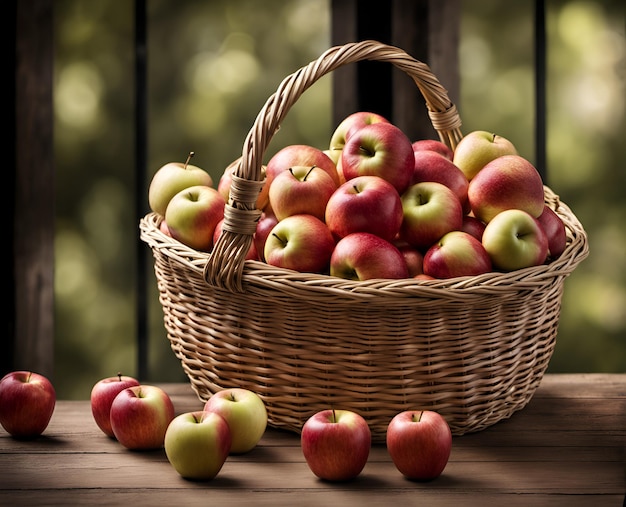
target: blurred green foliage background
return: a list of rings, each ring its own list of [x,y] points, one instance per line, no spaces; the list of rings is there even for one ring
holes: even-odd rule
[[[55,140],[57,175],[55,382],[60,398],[87,398],[95,380],[121,372],[136,375],[136,251],[139,232],[134,210],[134,3],[111,0],[57,0],[56,7]],[[626,225],[625,69],[626,53],[624,8],[621,1],[548,0],[548,184],[570,206],[588,231],[591,254],[566,281],[558,340],[549,372],[626,372]],[[146,193],[152,174],[167,161],[184,161],[189,151],[195,151],[194,163],[208,170],[216,182],[225,167],[241,154],[242,143],[259,110],[284,77],[317,57],[330,46],[330,16],[328,0],[180,0],[151,0],[148,4],[148,40],[149,176],[142,186]],[[491,130],[512,140],[522,155],[534,161],[533,33],[532,2],[461,1],[461,96],[458,104],[465,133],[477,129]],[[266,154],[267,158],[284,145],[299,143],[325,148],[334,127],[331,123],[331,79],[326,75],[295,104]],[[155,286],[150,287],[149,381],[185,381],[182,369],[168,346]]]

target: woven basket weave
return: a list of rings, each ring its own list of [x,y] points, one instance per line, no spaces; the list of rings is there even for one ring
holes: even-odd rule
[[[367,418],[374,442],[382,442],[391,417],[405,409],[431,409],[445,416],[454,435],[483,430],[526,406],[541,380],[555,347],[564,280],[588,254],[587,234],[575,216],[550,188],[545,187],[545,201],[563,219],[567,230],[567,247],[563,254],[549,264],[510,272],[444,280],[418,281],[412,279],[355,281],[276,268],[261,262],[244,260],[261,212],[254,207],[261,184],[261,166],[265,150],[290,108],[310,85],[338,67],[364,59],[389,62],[413,78],[426,102],[431,120],[442,141],[454,148],[462,136],[458,112],[429,68],[398,49],[372,40],[331,48],[316,60],[284,79],[259,113],[245,141],[231,187],[222,234],[211,254],[195,251],[159,232],[160,216],[150,212],[140,222],[141,238],[152,248],[157,285],[169,342],[200,400],[205,401],[218,390],[237,385],[257,392],[266,404],[270,426],[298,432],[312,413],[331,406],[355,410]]]

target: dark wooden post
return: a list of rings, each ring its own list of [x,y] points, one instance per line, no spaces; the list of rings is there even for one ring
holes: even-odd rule
[[[8,330],[3,336],[2,355],[2,370],[29,369],[52,377],[54,362],[54,200],[53,109],[52,80],[53,72],[53,0],[15,0],[12,4],[15,15],[15,33],[13,109],[15,117],[13,164],[14,182],[14,193],[12,229],[12,265],[8,266],[4,277],[10,306],[5,309],[5,320]]]
[[[460,0],[393,0],[386,2],[375,0],[333,0],[331,37],[333,46],[355,41],[371,39],[400,47],[413,57],[427,64],[446,89],[452,102],[457,103],[459,96],[459,77],[458,50],[460,15]],[[368,110],[382,114],[406,132],[411,139],[438,138],[427,115],[424,101],[413,81],[400,71],[387,64],[376,62],[360,62],[356,65],[344,67],[333,73],[333,121],[335,125],[348,114],[360,110]]]

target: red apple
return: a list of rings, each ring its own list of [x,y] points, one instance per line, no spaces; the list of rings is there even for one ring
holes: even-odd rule
[[[115,397],[111,406],[110,415],[111,425],[115,438],[126,448],[132,450],[144,450],[157,449],[163,447],[165,435],[168,426],[175,416],[174,406],[168,394],[157,386],[146,385],[130,386],[122,391]]]
[[[394,416],[387,428],[386,439],[387,449],[392,460],[399,472],[410,479],[426,481],[440,477],[448,462],[452,446],[452,435],[448,423],[438,412],[426,410],[422,411],[409,410],[401,412]]]
[[[167,225],[167,223],[165,219],[163,218],[160,223],[159,226],[159,230],[164,234],[169,237],[171,237],[171,234]]]
[[[519,209],[525,211],[536,218],[544,211],[544,190],[542,178],[534,166],[526,159],[517,155],[506,155],[497,158],[486,164],[476,176],[471,180],[468,190],[468,197],[473,215],[484,222],[487,223],[500,212],[507,209]]]
[[[245,260],[259,260],[258,252],[256,246],[255,242],[253,241],[250,246],[247,254],[246,255]],[[224,220],[225,219],[221,219],[218,223],[215,228],[213,236],[213,246],[217,242],[222,232],[222,228]]]
[[[293,166],[276,175],[271,184],[269,196],[273,212],[279,221],[289,216],[299,214],[310,214],[324,221],[327,202],[338,186],[328,173],[318,166]]]
[[[182,243],[196,250],[209,252],[213,245],[213,236],[216,226],[224,217],[224,210],[225,202],[223,197],[216,189],[206,186],[195,186],[184,189],[173,197],[168,205],[165,213],[165,217],[171,236]]]
[[[47,427],[54,411],[56,400],[56,392],[50,380],[43,375],[33,372],[20,370],[7,373],[0,381],[0,424],[12,436],[19,439],[30,439],[41,435]]]
[[[91,409],[93,417],[98,427],[109,437],[114,438],[110,420],[110,412],[111,406],[117,394],[128,387],[139,385],[139,381],[135,378],[118,373],[118,375],[102,379],[95,384],[92,388],[90,398]]]
[[[168,204],[172,197],[183,189],[196,185],[213,186],[213,181],[211,176],[204,170],[188,163],[194,154],[191,152],[185,163],[173,162],[168,163],[159,168],[153,176],[149,186],[148,195],[149,205],[152,211],[164,216]]]
[[[482,241],[482,237],[485,227],[485,223],[478,219],[472,215],[464,215],[461,230],[470,234],[480,241]]]
[[[433,151],[440,154],[452,162],[454,155],[453,150],[447,145],[441,141],[437,140],[429,139],[422,139],[413,142],[412,145],[414,152],[425,150]]]
[[[274,226],[278,223],[278,220],[270,209],[267,209],[262,212],[259,220],[257,223],[256,230],[253,239],[259,260],[266,262],[264,251],[266,240]]]
[[[548,238],[548,242],[549,258],[553,260],[558,258],[562,254],[566,247],[567,240],[565,224],[558,214],[551,208],[547,205],[544,205],[544,209],[540,216],[537,218]]]
[[[326,223],[336,239],[342,238],[353,232],[369,232],[389,241],[395,238],[399,232],[403,217],[402,205],[400,196],[394,186],[379,176],[358,176],[342,184],[330,197],[326,206],[325,217]]]
[[[391,243],[373,234],[365,232],[356,232],[348,235],[338,241],[330,259],[330,275],[350,280],[387,279],[409,278],[409,271],[404,257],[397,247]]]
[[[405,259],[407,265],[409,277],[413,278],[417,275],[423,273],[423,260],[424,256],[420,250],[410,245],[404,241],[397,240],[393,242]]]
[[[329,263],[335,245],[335,241],[327,225],[317,218],[311,215],[302,214],[289,216],[276,224],[268,236],[264,248],[264,255],[266,262],[271,265],[301,272],[324,273],[328,271]]]
[[[483,234],[482,243],[491,258],[494,267],[503,271],[511,271],[543,264],[546,260],[548,253],[548,239],[545,232],[537,219],[526,212],[518,209],[503,210],[487,224]]]
[[[454,151],[453,163],[465,174],[469,182],[488,163],[496,158],[505,155],[517,155],[517,151],[513,143],[503,137],[487,131],[481,130],[477,130],[469,133],[460,140]]]
[[[312,146],[301,144],[296,144],[284,147],[274,154],[267,163],[266,172],[266,183],[270,188],[275,177],[280,173],[294,166],[318,166],[329,174],[337,186],[340,184],[335,162],[326,154],[321,150]]]
[[[492,271],[492,263],[489,255],[480,241],[468,233],[461,231],[451,231],[446,234],[430,247],[424,255],[423,266],[423,272],[438,279],[446,279],[455,277],[480,275]]]
[[[379,122],[390,123],[384,116],[373,112],[365,111],[358,111],[347,116],[340,122],[331,136],[329,147],[329,151],[334,153],[339,152],[343,149],[349,136],[364,126]],[[339,159],[340,155],[336,157]]]
[[[232,177],[234,172],[237,168],[240,158],[235,161],[228,166],[227,166],[219,179],[217,189],[227,203],[228,203],[230,196],[230,191],[232,183]],[[266,166],[262,166],[261,169],[262,176],[266,179],[265,183],[260,190],[256,203],[256,207],[261,210],[264,209],[268,202],[269,198],[269,186],[267,183],[266,172]]]
[[[446,233],[461,228],[464,214],[461,203],[455,193],[443,184],[435,182],[423,182],[412,185],[401,197],[403,209],[403,221],[400,231],[400,237],[410,244],[424,251],[441,238]]]
[[[465,213],[469,212],[468,189],[469,183],[463,172],[446,157],[436,152],[427,150],[414,151],[414,157],[415,163],[410,185],[421,182],[438,182],[443,184],[449,188],[457,195]]]
[[[401,195],[408,186],[413,172],[414,162],[414,156],[411,143],[403,131],[391,123],[379,122],[362,127],[349,137],[342,151],[341,162],[341,170],[346,181],[359,176],[368,175],[379,176],[393,185]]]
[[[354,411],[329,409],[314,413],[303,425],[301,433],[301,448],[309,469],[318,477],[328,481],[347,481],[355,478],[361,473],[368,459],[371,447],[371,433],[367,423],[364,418]]]

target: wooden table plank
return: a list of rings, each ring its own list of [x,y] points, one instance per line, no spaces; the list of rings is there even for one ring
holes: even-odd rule
[[[621,506],[626,492],[626,375],[547,375],[529,405],[508,419],[480,432],[454,438],[450,462],[439,479],[424,483],[406,480],[394,467],[383,445],[374,445],[364,470],[356,480],[341,485],[320,481],[308,469],[301,453],[298,434],[269,428],[257,448],[247,454],[229,457],[220,474],[211,482],[192,482],[180,478],[167,461],[164,451],[132,452],[102,434],[91,417],[88,401],[59,401],[49,426],[43,436],[33,441],[15,441],[0,428],[0,505],[14,506],[27,505],[186,505],[311,505],[328,504],[389,506],[396,502],[411,505],[505,505]],[[162,384],[174,401],[177,413],[201,408],[202,404],[187,384]]]

